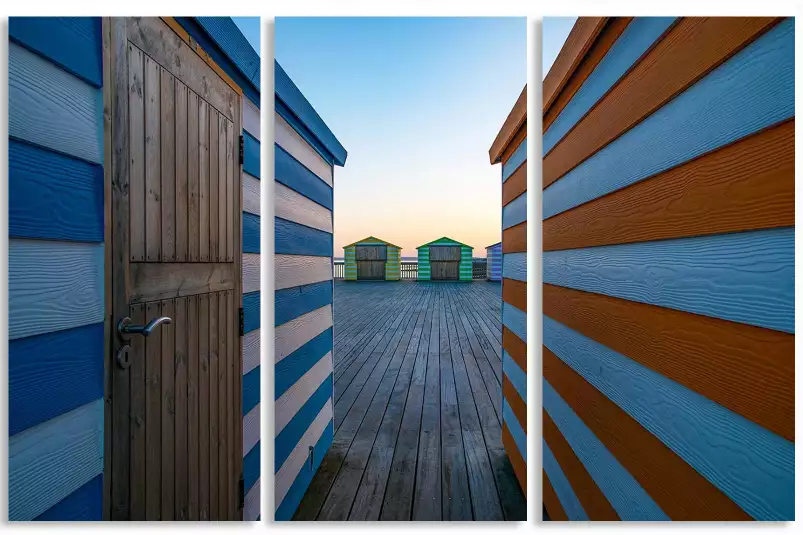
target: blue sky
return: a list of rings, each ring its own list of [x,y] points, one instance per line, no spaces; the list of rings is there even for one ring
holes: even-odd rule
[[[342,246],[371,234],[403,247],[403,256],[414,256],[416,246],[446,235],[475,247],[475,256],[485,256],[485,246],[500,241],[501,213],[501,168],[489,165],[488,149],[526,82],[526,18],[370,18],[277,18],[275,26],[275,57],[349,152],[346,166],[335,170],[335,256],[342,256]]]
[[[260,57],[261,57],[260,42],[260,17],[231,17],[234,22]]]
[[[545,17],[543,21],[543,37],[542,60],[543,69],[542,73],[544,79],[549,71],[578,17]]]

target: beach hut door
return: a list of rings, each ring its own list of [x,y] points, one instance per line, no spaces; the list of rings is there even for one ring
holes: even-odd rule
[[[111,329],[106,393],[105,506],[111,519],[149,520],[240,519],[238,489],[242,460],[240,311],[241,303],[241,191],[239,153],[241,95],[173,19],[128,18],[108,20],[107,64],[110,68],[111,194]]]
[[[381,245],[366,245],[356,247],[357,276],[358,280],[385,280],[385,266],[387,258],[387,246]]]
[[[461,255],[461,246],[430,246],[430,256],[431,280],[459,280],[459,266]]]

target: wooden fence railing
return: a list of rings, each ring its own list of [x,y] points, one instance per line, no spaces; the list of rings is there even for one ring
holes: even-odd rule
[[[416,261],[400,261],[400,275],[402,280],[416,280],[418,276],[418,269]],[[474,258],[472,266],[472,278],[475,280],[484,280],[487,276],[487,260],[484,258]],[[335,280],[341,280],[345,278],[344,262],[341,260],[334,260],[334,276]]]

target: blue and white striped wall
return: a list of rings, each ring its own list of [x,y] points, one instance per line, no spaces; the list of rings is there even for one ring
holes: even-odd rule
[[[275,63],[276,104],[275,127],[275,457],[275,520],[291,519],[333,439],[333,174],[335,165],[345,165],[345,151],[279,64]]]
[[[103,499],[104,347],[104,169],[101,18],[25,18],[11,17],[9,23],[9,501],[9,520],[101,520]]]
[[[500,241],[499,243],[486,247],[486,256],[487,262],[486,266],[487,274],[487,280],[499,282],[502,276],[502,264],[501,260],[502,244]]]
[[[242,443],[244,492],[243,520],[250,521],[260,519],[260,257],[260,73],[260,59],[230,17],[197,17],[176,19],[226,73],[243,90],[242,109],[243,160],[242,170],[242,288],[243,296],[242,415]]]

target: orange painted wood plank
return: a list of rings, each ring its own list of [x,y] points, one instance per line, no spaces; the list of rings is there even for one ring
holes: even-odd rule
[[[503,375],[503,383],[502,387],[503,391],[503,395],[526,434],[527,430],[527,406],[525,401],[521,397],[506,375]]]
[[[709,520],[751,520],[751,518],[723,493],[678,456],[664,444],[562,361],[547,348],[543,346],[543,373],[545,378],[595,435],[637,481],[671,519],[692,521]]]
[[[594,43],[608,20],[604,17],[579,17],[566,40],[561,50],[543,82],[543,113],[548,110],[590,48]]]
[[[527,160],[502,184],[502,205],[503,207],[527,191]]]
[[[693,17],[682,19],[667,34],[551,151],[543,160],[543,183],[545,188],[658,109],[767,31],[781,19],[774,18],[743,17]]]
[[[543,314],[732,410],[750,420],[794,442],[794,335],[782,332],[635,302],[548,284],[543,284]]]
[[[542,470],[542,484],[543,502],[549,515],[551,521],[568,521],[568,518],[545,471]]]
[[[502,431],[502,441],[522,491],[526,498],[527,490],[526,480],[527,476],[526,464],[508,428],[506,423],[503,422]]]
[[[505,278],[502,279],[502,300],[525,312],[527,311],[527,294],[526,296],[527,287],[526,282]]]
[[[547,412],[542,409],[542,426],[544,439],[557,460],[590,520],[619,520],[620,518],[563,436]]]
[[[595,41],[581,60],[561,91],[549,108],[544,110],[542,125],[543,133],[547,130],[607,53],[614,43],[621,35],[632,20],[632,17],[616,17],[608,20]]]
[[[794,186],[795,123],[792,119],[656,176],[557,215],[543,222],[543,250],[547,251],[646,241],[791,226],[795,224]]]
[[[502,250],[504,253],[523,252],[527,252],[527,221],[524,222],[504,230],[503,229]]]
[[[527,371],[527,350],[526,343],[522,341],[519,337],[503,325],[502,330],[502,346],[513,359],[520,368],[526,373]]]

